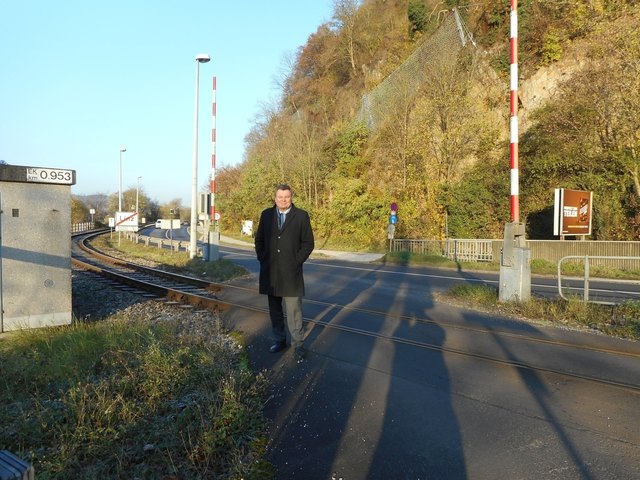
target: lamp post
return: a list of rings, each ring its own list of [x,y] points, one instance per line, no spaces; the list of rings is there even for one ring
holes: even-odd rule
[[[138,175],[137,180],[136,199],[136,205],[135,210],[138,215],[137,214],[138,220],[138,224],[139,222],[139,195],[140,183],[140,179],[143,177]]]
[[[118,212],[122,212],[122,153],[127,151],[125,147],[121,147],[119,157],[119,189],[118,208]],[[121,239],[121,235],[118,229],[118,245],[120,245]],[[116,222],[119,221],[118,215],[116,213]],[[117,223],[116,224],[116,229],[118,228]]]
[[[119,164],[119,194],[118,211],[121,212],[122,210],[122,152],[126,152],[126,148],[122,147],[121,149],[120,147]]]
[[[210,61],[209,55],[205,54],[198,54],[195,59],[196,63],[195,101],[194,124],[193,164],[192,190],[191,213],[190,251],[190,258],[195,258],[197,251],[197,192],[198,142],[198,114],[199,92],[199,67],[200,63],[206,63]]]

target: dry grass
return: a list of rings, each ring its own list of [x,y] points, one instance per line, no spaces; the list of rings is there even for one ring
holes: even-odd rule
[[[157,323],[124,321],[116,317],[103,322],[17,332],[4,338],[0,344],[0,356],[3,374],[0,381],[0,445],[18,454],[34,465],[39,479],[194,478],[270,478],[272,467],[262,460],[265,445],[261,395],[266,381],[243,368],[238,354],[221,344],[203,341],[202,336],[182,335],[178,322]]]
[[[527,302],[499,303],[498,298],[498,291],[493,287],[485,285],[479,285],[457,284],[448,293],[449,297],[469,305],[498,313],[534,320],[542,320],[564,326],[575,328],[589,328],[609,335],[638,340],[640,336],[640,302],[627,302],[614,306],[586,303],[579,299],[572,298],[568,301],[560,299],[533,298]]]

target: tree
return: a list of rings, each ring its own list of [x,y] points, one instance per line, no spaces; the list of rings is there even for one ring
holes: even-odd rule
[[[477,164],[458,181],[444,185],[438,199],[447,216],[448,236],[455,238],[501,238],[504,225],[509,219],[510,212],[509,207],[508,169],[504,167],[502,162],[494,160]]]
[[[73,224],[87,222],[91,220],[89,212],[89,208],[84,204],[85,203],[73,194],[71,197],[71,223]]]
[[[128,212],[132,212],[136,211],[136,198],[138,201],[138,209],[141,219],[144,215],[150,218],[154,217],[150,208],[150,200],[141,186],[140,190],[136,187],[130,187],[126,190],[122,192],[122,210]],[[108,215],[111,216],[118,210],[119,204],[119,192],[116,192],[108,197],[107,204]]]
[[[639,217],[640,187],[638,150],[640,146],[640,130],[638,126],[637,114],[640,108],[640,43],[633,34],[635,22],[630,18],[622,18],[603,34],[612,47],[605,51],[595,44],[589,53],[591,60],[558,88],[556,98],[533,115],[535,125],[523,136],[522,153],[531,159],[523,168],[523,188],[534,201],[535,208],[540,209],[550,202],[553,187],[561,187],[595,191],[594,230],[595,238],[612,239],[624,239],[637,236],[640,227],[634,219]]]
[[[348,59],[353,77],[357,76],[356,59],[356,32],[358,9],[358,0],[334,0],[334,10],[333,17],[336,26],[340,31],[340,37]]]
[[[161,218],[167,219],[171,218],[176,219],[186,220],[190,218],[190,210],[182,207],[182,200],[179,198],[174,198],[160,207]]]
[[[416,34],[424,31],[427,25],[427,12],[426,7],[423,0],[410,0],[407,11],[407,14],[410,25],[410,32],[412,36]]]

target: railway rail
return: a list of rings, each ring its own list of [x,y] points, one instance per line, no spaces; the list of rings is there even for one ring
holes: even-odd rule
[[[407,345],[427,351],[436,351],[445,355],[455,355],[511,368],[589,382],[640,393],[640,379],[631,369],[624,369],[625,365],[637,364],[640,354],[637,342],[612,345],[604,343],[587,344],[545,337],[539,334],[515,332],[498,328],[489,328],[440,320],[433,320],[372,309],[305,299],[305,305],[323,312],[311,318],[305,318],[305,322],[342,333],[389,341],[399,345]],[[71,252],[74,267],[92,271],[116,282],[153,295],[199,308],[217,311],[235,308],[268,314],[255,289],[211,282],[147,267],[112,257],[89,246],[86,241],[97,233],[74,235],[75,242]],[[435,328],[474,336],[474,346],[465,343],[458,346],[430,340],[430,330]],[[607,376],[594,374],[580,364],[581,355],[598,354],[604,364],[611,364]],[[401,332],[402,327],[374,331],[374,326],[381,322],[395,322],[398,326],[410,324],[421,331],[412,330],[413,335],[386,334],[381,331]],[[499,345],[510,342],[510,347],[500,352],[488,345],[499,338]],[[575,356],[575,362],[557,362],[556,357],[566,360],[567,356]],[[322,319],[333,315],[333,320]],[[514,351],[526,353],[514,355]],[[342,320],[336,320],[338,315],[342,316]]]
[[[90,246],[87,241],[104,232],[93,232],[75,235],[71,261],[73,266],[78,269],[91,271],[118,283],[128,286],[143,292],[148,292],[159,297],[164,297],[171,301],[190,305],[194,307],[218,311],[224,310],[231,305],[216,298],[216,293],[221,291],[222,287],[217,284],[199,279],[148,267],[131,262],[127,262],[104,253]]]

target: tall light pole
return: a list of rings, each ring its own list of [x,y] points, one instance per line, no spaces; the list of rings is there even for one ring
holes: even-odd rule
[[[190,258],[195,258],[197,251],[197,179],[198,157],[198,115],[199,93],[199,67],[200,63],[206,63],[210,61],[209,55],[205,54],[199,54],[195,57],[196,63],[195,99],[194,126],[193,162],[192,194],[191,209],[191,221],[190,244]]]
[[[119,159],[119,194],[118,211],[121,212],[122,210],[122,153],[127,151],[125,147],[121,147],[119,151],[120,152]]]
[[[139,195],[140,183],[140,179],[143,177],[138,175],[137,180],[136,199],[136,208],[135,210],[138,215],[138,224],[139,222]]]

